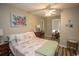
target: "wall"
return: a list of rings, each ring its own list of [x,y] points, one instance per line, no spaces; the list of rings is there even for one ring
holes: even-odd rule
[[[67,41],[67,40],[72,39],[70,40],[75,40],[79,42],[79,8],[69,8],[71,9],[66,9],[62,11],[61,16],[61,35],[60,42],[62,45],[66,45]],[[71,20],[71,22],[73,25],[73,27],[71,28],[67,26],[65,25],[67,25],[69,20]]]
[[[42,25],[41,24],[41,22],[42,18],[39,17],[29,13],[25,11],[18,8],[9,6],[1,5],[0,6],[0,28],[3,28],[4,32],[4,35],[9,35],[15,33],[21,33],[29,31],[34,31],[35,26],[38,24]],[[13,27],[10,26],[10,19],[11,21],[10,17],[10,13],[15,13],[21,15],[26,16],[27,20],[27,26]]]
[[[51,18],[45,18],[45,25],[44,23],[45,27],[44,26],[45,29],[45,37],[51,37],[52,33],[52,22]]]

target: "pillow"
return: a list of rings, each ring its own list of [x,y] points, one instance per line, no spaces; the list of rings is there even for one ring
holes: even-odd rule
[[[11,41],[15,39],[15,35],[10,35],[9,37],[9,41]]]
[[[15,39],[11,41],[11,44],[14,45],[12,46],[17,45],[17,43],[16,39]]]
[[[25,32],[27,33],[16,34],[10,35],[10,40],[13,45],[19,43],[31,41],[32,39],[36,39],[36,37],[34,33],[35,32]]]
[[[9,38],[9,42],[13,45],[17,44],[16,35],[10,35]]]
[[[29,34],[30,33],[26,33],[22,35],[24,41],[25,39],[25,41],[33,39],[33,35],[31,33]]]
[[[36,34],[35,36],[34,32],[27,32],[28,39],[29,38],[36,38]]]
[[[17,34],[16,36],[16,40],[19,41],[23,41],[24,38],[22,34]]]
[[[29,38],[28,35],[29,34],[23,34],[23,39],[25,39],[25,40]]]
[[[22,34],[17,34],[16,37],[16,39],[23,39]]]

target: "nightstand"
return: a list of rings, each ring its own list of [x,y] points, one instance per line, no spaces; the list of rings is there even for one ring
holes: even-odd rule
[[[44,38],[44,32],[35,32],[35,35],[40,38]]]
[[[1,42],[0,45],[0,56],[9,56],[9,43],[7,42]]]

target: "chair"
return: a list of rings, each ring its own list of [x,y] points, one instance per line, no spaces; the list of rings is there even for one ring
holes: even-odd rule
[[[67,47],[69,50],[71,55],[77,55],[78,47],[78,42],[77,41],[69,40],[67,42]]]
[[[61,34],[57,31],[54,32],[56,33],[52,33],[52,38],[55,40],[59,42],[60,40],[59,41],[60,35]]]

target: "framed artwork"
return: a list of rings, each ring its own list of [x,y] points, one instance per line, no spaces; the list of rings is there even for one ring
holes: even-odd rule
[[[12,27],[21,26],[26,26],[27,25],[26,22],[26,16],[22,16],[11,13],[11,25]]]
[[[68,20],[68,24],[66,24],[66,27],[73,28],[73,25],[71,20]]]

